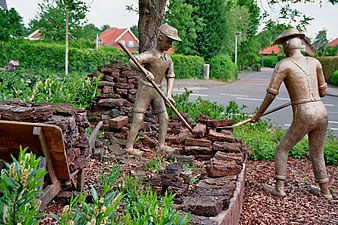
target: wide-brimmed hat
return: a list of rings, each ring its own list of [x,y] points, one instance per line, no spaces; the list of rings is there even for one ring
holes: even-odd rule
[[[162,24],[159,28],[160,32],[161,33],[167,37],[173,40],[178,41],[182,41],[180,37],[179,38],[177,29],[171,26],[166,23]]]
[[[307,40],[305,39],[305,35],[297,30],[296,28],[290,28],[286,30],[280,35],[279,35],[275,41],[275,44],[281,44],[285,41],[291,38],[295,37],[299,37],[305,40],[306,42]]]

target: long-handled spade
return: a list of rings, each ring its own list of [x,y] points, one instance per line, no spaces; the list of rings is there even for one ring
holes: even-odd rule
[[[235,124],[231,126],[217,127],[216,130],[217,132],[221,132],[221,130],[225,129],[229,129],[240,126],[241,125],[243,125],[251,121],[251,117],[248,118]],[[266,111],[262,116],[264,116],[270,114],[274,112],[282,109],[291,105],[291,102],[287,102],[289,103],[286,103],[270,110]]]
[[[149,79],[148,80],[156,90],[161,96],[164,100],[167,105],[172,109],[179,118],[185,125],[189,130],[191,133],[193,129],[192,128],[179,112],[177,110],[170,101],[156,84],[153,80]],[[130,52],[125,46],[125,45],[120,42],[119,41],[119,45],[126,53],[135,64],[141,72],[145,75],[147,75],[147,73],[145,69],[138,61]]]

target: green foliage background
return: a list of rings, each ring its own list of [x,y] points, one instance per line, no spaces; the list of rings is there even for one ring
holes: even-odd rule
[[[331,77],[332,73],[336,70],[338,70],[338,56],[333,56],[335,57],[319,57],[317,58],[320,62],[322,64],[324,76],[325,76],[325,80],[329,83],[331,83]]]
[[[61,72],[64,70],[65,60],[65,44],[37,41],[21,40],[15,40],[8,42],[0,42],[0,50],[3,57],[0,57],[0,65],[5,66],[11,60],[15,60],[19,61],[21,67],[28,69],[34,69],[39,70],[43,68],[47,70]],[[124,53],[116,49],[116,48],[100,47],[98,51],[91,49],[69,47],[69,71],[84,72],[88,72],[86,73],[97,71],[98,66],[100,66],[110,62],[113,60],[121,60],[126,63],[128,59]],[[81,42],[84,48],[89,43]]]
[[[178,79],[195,78],[199,79],[203,79],[203,66],[205,63],[203,58],[198,56],[189,56],[178,54],[172,54],[171,57],[173,61],[175,70],[175,78]]]
[[[232,61],[229,55],[218,55],[213,57],[207,62],[210,64],[210,78],[214,79],[218,79],[226,81],[230,81],[238,79],[237,78],[237,67]]]

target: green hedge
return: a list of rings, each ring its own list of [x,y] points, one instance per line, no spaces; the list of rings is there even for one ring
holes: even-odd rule
[[[333,85],[338,86],[338,70],[337,70],[333,72],[331,78],[331,82]]]
[[[6,67],[10,60],[14,60],[19,61],[21,67],[28,69],[36,69],[38,70],[42,68],[52,71],[60,72],[64,71],[65,59],[65,45],[55,43],[51,43],[39,41],[38,42],[25,40],[15,40],[17,41],[5,42],[0,42],[1,50],[0,67]],[[98,51],[91,49],[82,49],[69,47],[69,72],[84,72],[88,73],[97,71],[97,67],[115,60],[121,60],[127,63],[127,55],[115,48],[111,48],[100,47]]]
[[[236,80],[238,75],[237,71],[237,67],[232,61],[229,55],[218,55],[213,57],[207,62],[210,64],[210,78],[213,79],[218,79],[226,81]]]
[[[175,78],[178,79],[182,79],[193,78],[204,79],[203,66],[205,62],[203,58],[198,56],[189,56],[178,54],[172,54],[171,57],[173,61],[175,70]]]
[[[279,60],[278,56],[263,56],[263,65],[261,66],[266,67],[274,68],[278,62]]]
[[[316,58],[321,62],[323,68],[323,72],[325,77],[326,82],[330,83],[331,85],[332,81],[332,75],[335,70],[338,70],[338,56],[333,56],[335,57],[320,57]]]

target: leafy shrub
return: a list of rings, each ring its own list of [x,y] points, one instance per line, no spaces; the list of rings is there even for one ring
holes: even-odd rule
[[[189,116],[195,121],[196,121],[198,117],[202,114],[209,116],[216,119],[220,119],[224,118],[225,107],[221,105],[217,105],[217,103],[211,103],[210,101],[199,98],[195,101],[189,101],[189,95],[193,92],[186,89],[184,93],[182,94],[173,96],[174,99],[176,103],[175,104],[176,109],[180,112],[188,112]],[[167,113],[171,116],[175,114],[173,110],[169,108]]]
[[[218,79],[226,81],[230,81],[238,79],[237,78],[237,67],[232,61],[229,55],[219,55],[212,57],[208,62],[210,65],[210,78],[214,79]]]
[[[203,58],[198,56],[189,56],[178,54],[172,54],[171,57],[173,61],[175,70],[175,77],[176,79],[180,79],[195,78],[202,79],[204,78],[203,74],[203,66],[205,63]]]
[[[278,62],[279,61],[278,56],[263,56],[263,67],[267,67],[274,68]]]
[[[38,188],[44,184],[41,180],[48,172],[44,169],[39,168],[39,164],[40,158],[36,158],[34,154],[30,153],[26,153],[27,148],[22,149],[20,145],[20,152],[17,161],[12,155],[13,163],[9,164],[5,162],[6,168],[1,171],[0,184],[0,188],[2,195],[0,198],[0,209],[2,216],[0,216],[0,224],[16,225],[17,224],[38,224],[43,214],[39,212],[41,201],[36,199],[41,192],[42,191]]]
[[[170,195],[166,192],[164,197],[159,200],[158,199],[157,193],[150,191],[143,193],[139,193],[137,201],[133,208],[129,208],[132,210],[126,212],[123,219],[124,221],[124,225],[130,225],[153,224],[160,225],[179,224],[184,225],[189,223],[191,219],[189,213],[181,217],[178,215],[177,211],[172,208],[173,201],[174,195]]]
[[[336,70],[338,70],[338,56],[334,56],[336,57],[319,57],[317,58],[320,62],[322,65],[323,71],[325,78],[326,82],[331,83],[331,77],[332,73]]]
[[[4,56],[0,59],[0,65],[5,65],[9,60],[14,59],[18,60],[23,68],[38,70],[41,68],[56,72],[63,72],[65,64],[65,44],[59,43],[41,42],[43,41],[34,42],[26,40],[16,40],[9,42],[1,42],[2,48],[1,54]],[[97,51],[91,48],[79,48],[69,47],[69,71],[85,72],[86,73],[97,71],[97,67],[109,63],[114,60],[121,60],[126,63],[128,60],[127,55],[113,47],[100,47]]]
[[[338,86],[338,70],[334,71],[331,77],[331,84]]]
[[[0,71],[0,100],[5,100],[13,98],[19,98],[27,102],[34,103],[32,102],[57,103],[69,103],[79,108],[89,108],[94,101],[98,94],[97,89],[99,77],[91,79],[84,75],[77,73],[71,73],[66,77],[62,77],[55,73],[42,70],[33,73],[32,70],[23,70],[19,68],[19,69],[11,71]]]
[[[337,136],[333,135],[334,134],[329,134],[326,141],[325,146],[325,159],[326,163],[334,165],[338,165],[338,140]]]

